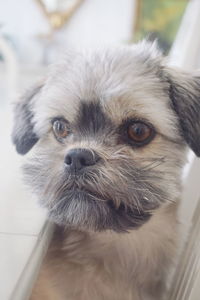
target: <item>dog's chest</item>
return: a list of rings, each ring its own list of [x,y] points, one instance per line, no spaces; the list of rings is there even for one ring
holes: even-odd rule
[[[101,266],[88,265],[87,268],[80,269],[80,266],[74,268],[73,273],[69,272],[66,276],[66,280],[65,289],[61,292],[62,296],[60,300],[68,299],[71,300],[101,300],[105,299],[114,300],[140,300],[137,288],[133,282],[132,287],[123,279],[111,274],[108,274],[104,268],[103,270]]]
[[[137,284],[130,278],[128,278],[128,274],[126,274],[125,270],[121,270],[116,267],[111,268],[111,265],[105,265],[104,262],[100,261],[94,259],[94,260],[90,262],[88,260],[87,265],[78,263],[70,260],[65,262],[61,271],[60,274],[57,273],[53,280],[57,290],[58,300],[104,300],[139,300],[144,299],[139,296],[139,290]],[[118,263],[116,260],[116,266]],[[117,274],[117,269],[119,271]]]
[[[175,209],[166,208],[153,216],[149,222],[139,230],[131,232],[127,234],[109,233],[85,233],[78,231],[59,231],[55,232],[54,238],[49,249],[39,275],[31,300],[139,300],[161,300],[163,292],[163,285],[166,281],[165,277],[170,263],[175,254],[177,235],[176,231],[177,223],[174,213]]]
[[[44,275],[49,281],[56,291],[57,300],[104,300],[147,300],[141,293],[148,292],[148,288],[155,290],[160,283],[162,277],[161,272],[155,270],[155,258],[145,257],[145,252],[142,247],[138,248],[138,246],[132,237],[119,241],[115,239],[115,236],[105,235],[93,237],[77,232],[69,232],[61,245],[59,245],[59,249],[53,245],[46,260],[46,274]],[[149,294],[148,300],[151,299]]]

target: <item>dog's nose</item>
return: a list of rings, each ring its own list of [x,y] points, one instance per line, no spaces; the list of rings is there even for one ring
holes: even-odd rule
[[[65,163],[66,167],[70,169],[72,171],[78,171],[86,167],[90,166],[95,165],[98,160],[100,159],[98,155],[95,151],[88,150],[88,149],[81,148],[79,149],[73,149],[69,151],[65,158]]]

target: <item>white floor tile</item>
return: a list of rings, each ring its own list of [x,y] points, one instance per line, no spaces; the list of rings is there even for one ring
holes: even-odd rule
[[[21,275],[37,241],[36,237],[29,236],[11,235],[0,234],[0,276],[1,280],[0,281],[0,300],[9,300],[10,297],[20,276]]]
[[[21,168],[22,160],[21,156],[17,154],[12,144],[10,135],[11,129],[10,112],[6,108],[5,111],[1,111],[0,116],[0,140],[1,138],[0,147],[0,232],[4,233],[25,234],[36,235],[40,232],[45,220],[45,212],[41,209],[37,203],[37,199],[29,192],[27,190],[22,180]]]

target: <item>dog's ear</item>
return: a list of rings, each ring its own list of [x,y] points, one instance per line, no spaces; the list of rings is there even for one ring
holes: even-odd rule
[[[39,138],[34,131],[33,116],[34,116],[33,109],[35,102],[37,99],[40,93],[43,86],[43,84],[39,84],[33,88],[25,93],[25,95],[15,104],[14,111],[14,124],[12,134],[12,140],[16,147],[17,152],[23,155],[27,153],[36,143],[39,139]]]
[[[169,85],[169,94],[171,101],[172,107],[178,116],[179,120],[181,133],[189,147],[193,150],[196,155],[200,157],[200,75],[195,75],[177,70],[175,70],[168,68],[167,73],[167,78]]]

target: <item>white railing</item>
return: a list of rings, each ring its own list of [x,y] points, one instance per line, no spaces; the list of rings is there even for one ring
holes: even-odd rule
[[[175,274],[170,294],[167,299],[170,300],[200,300],[200,159],[196,158],[192,152],[190,151],[188,155],[188,163],[184,171],[183,177],[184,185],[182,201],[180,209],[180,219],[184,226],[184,230],[188,229],[188,238],[184,245]],[[200,67],[200,36],[199,32],[200,24],[200,0],[191,0],[188,5],[176,38],[170,53],[170,64],[173,65],[184,68],[186,70],[193,70]]]

